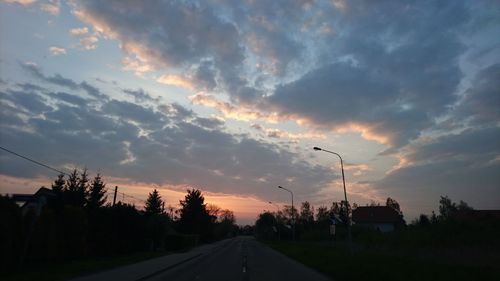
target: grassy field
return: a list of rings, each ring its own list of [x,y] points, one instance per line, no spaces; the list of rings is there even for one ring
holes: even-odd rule
[[[41,281],[64,280],[74,277],[91,274],[92,273],[134,263],[145,260],[168,254],[167,252],[147,252],[143,253],[138,253],[130,255],[118,257],[111,257],[87,259],[80,260],[72,262],[64,262],[57,264],[53,263],[49,264],[29,265],[20,273],[14,273],[6,276],[2,276],[1,280],[8,281],[23,281],[34,280]]]
[[[387,251],[371,249],[356,249],[354,255],[350,255],[346,248],[341,245],[334,246],[328,242],[293,242],[289,241],[281,242],[267,242],[271,247],[300,262],[321,272],[335,280],[382,280],[386,281],[393,280],[454,280],[494,280],[500,276],[500,266],[491,264],[479,265],[472,263],[454,263],[447,259],[429,258],[420,254],[402,251]],[[468,259],[465,255],[462,259]]]

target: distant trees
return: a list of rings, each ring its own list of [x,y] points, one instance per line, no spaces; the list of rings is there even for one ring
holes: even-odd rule
[[[316,221],[322,224],[326,224],[329,223],[330,219],[330,214],[327,207],[323,206],[321,206],[317,208],[316,217]]]
[[[302,202],[300,212],[299,218],[300,222],[306,225],[312,224],[314,221],[314,207],[312,207],[308,201],[304,201],[306,202]]]
[[[92,179],[85,168],[82,172],[75,169],[65,178],[64,174],[59,174],[51,185],[54,196],[46,192],[47,204],[39,211],[21,211],[20,207],[9,197],[0,196],[0,256],[0,269],[4,272],[11,271],[23,264],[36,264],[40,262],[57,262],[87,257],[117,255],[141,251],[178,250],[196,245],[198,241],[210,241],[235,235],[240,231],[235,224],[235,217],[232,211],[212,205],[208,211],[201,191],[196,189],[188,190],[178,212],[171,206],[165,207],[165,202],[156,188],[152,191],[145,202],[144,209],[137,209],[135,205],[118,202],[114,205],[106,204],[106,185],[99,173]],[[173,214],[179,214],[178,218]]]
[[[259,215],[257,219],[255,224],[256,232],[259,238],[266,239],[272,239],[276,234],[275,235],[274,227],[276,227],[277,223],[275,216],[270,212],[267,211],[260,214]]]
[[[459,212],[464,212],[473,210],[473,208],[469,206],[466,202],[462,201],[462,200],[457,204],[451,201],[451,199],[446,196],[442,196],[440,197],[439,206],[439,217],[437,217],[441,220],[447,220],[451,218],[456,214]]]

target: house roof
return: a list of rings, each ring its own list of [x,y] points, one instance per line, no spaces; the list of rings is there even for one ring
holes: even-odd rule
[[[364,207],[359,207],[352,211],[352,220],[357,223],[395,223],[400,221],[401,217],[400,213],[396,210],[391,207],[385,206],[368,206]]]

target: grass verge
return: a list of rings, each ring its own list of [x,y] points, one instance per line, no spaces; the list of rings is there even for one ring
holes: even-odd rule
[[[35,280],[42,281],[63,280],[93,273],[118,267],[169,254],[168,252],[145,252],[117,257],[108,257],[88,259],[79,260],[71,262],[66,262],[34,265],[28,266],[21,272],[13,273],[6,276],[2,276],[2,280],[7,281],[22,281]]]
[[[386,281],[393,280],[451,280],[455,281],[460,280],[493,280],[500,276],[500,267],[450,264],[444,260],[441,262],[434,260],[419,259],[410,252],[403,254],[393,254],[377,252],[370,250],[360,250],[351,256],[345,248],[339,246],[335,247],[331,244],[326,242],[294,242],[286,241],[284,242],[266,242],[269,246],[302,263],[321,272],[335,280],[339,281],[346,280],[382,280]]]

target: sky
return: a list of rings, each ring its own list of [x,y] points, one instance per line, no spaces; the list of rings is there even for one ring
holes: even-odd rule
[[[397,199],[408,222],[421,213],[437,212],[440,196],[448,196],[454,201],[463,200],[476,209],[500,209],[500,3],[496,1],[409,1],[315,0],[237,1],[218,0],[196,1],[65,1],[7,0],[0,3],[0,146],[65,171],[87,168],[91,176],[101,172],[109,189],[117,184],[122,192],[135,198],[122,196],[121,200],[139,205],[157,187],[167,204],[176,207],[188,187],[202,190],[208,203],[234,210],[238,223],[252,223],[260,212],[277,208],[268,201],[281,205],[290,204],[290,195],[276,186],[281,185],[293,191],[295,204],[306,201],[319,208],[343,199],[340,160],[334,155],[312,149],[316,146],[339,153],[343,157],[348,201],[362,206],[373,202],[384,204],[386,197]],[[49,184],[58,176],[52,171],[0,151],[0,193],[29,193]]]

